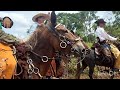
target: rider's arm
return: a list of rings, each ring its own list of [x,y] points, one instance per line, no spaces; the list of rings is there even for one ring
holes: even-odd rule
[[[108,34],[107,33],[103,28],[103,32],[106,37],[106,39],[112,41],[116,41],[118,39],[111,36]]]
[[[96,33],[96,34],[100,39],[100,41],[107,40],[114,41],[118,39],[111,36],[108,34],[107,33],[103,28],[97,28]]]

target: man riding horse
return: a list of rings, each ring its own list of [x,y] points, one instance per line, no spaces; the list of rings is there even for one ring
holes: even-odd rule
[[[95,23],[97,24],[97,28],[95,32],[95,34],[97,38],[97,44],[100,44],[103,48],[107,48],[105,47],[109,48],[109,49],[113,54],[116,60],[115,61],[114,68],[119,69],[120,69],[120,52],[116,46],[115,46],[111,43],[107,43],[107,41],[113,42],[117,40],[118,39],[111,36],[108,34],[107,33],[104,29],[105,24],[106,22],[102,19],[98,19]]]
[[[48,20],[50,20],[50,13],[46,14],[42,13],[38,13],[40,14],[35,15],[32,19],[37,25],[36,29],[40,29],[38,28],[41,27],[44,23],[46,25]],[[55,75],[56,72],[55,72],[58,66],[60,66],[60,60],[52,60],[51,65],[51,66],[46,74],[46,78],[51,78],[51,76]],[[60,72],[62,73],[57,76],[62,76],[60,75],[64,72]],[[62,66],[61,65],[61,67],[62,67]]]

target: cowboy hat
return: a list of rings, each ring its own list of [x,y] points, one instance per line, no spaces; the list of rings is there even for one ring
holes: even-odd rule
[[[44,17],[45,20],[49,19],[49,15],[47,14],[40,13],[36,15],[31,19],[35,22],[36,22],[36,19],[40,17]]]
[[[96,24],[103,23],[107,23],[103,20],[105,19],[99,19],[95,22]]]

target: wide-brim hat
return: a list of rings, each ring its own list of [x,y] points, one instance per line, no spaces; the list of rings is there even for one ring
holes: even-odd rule
[[[35,22],[37,21],[35,20],[39,17],[44,17],[45,20],[48,20],[49,19],[49,15],[48,14],[40,13],[36,15],[31,19]]]
[[[105,19],[99,19],[95,22],[96,24],[103,23],[107,23],[103,20]]]

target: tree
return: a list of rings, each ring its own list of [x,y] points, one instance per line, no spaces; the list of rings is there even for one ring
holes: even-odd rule
[[[111,35],[112,35],[120,38],[120,11],[112,11],[113,15],[114,15],[115,19],[113,22],[113,25],[111,27],[112,29],[111,32],[112,30]]]
[[[57,16],[57,18],[58,22],[63,24],[67,26],[66,27],[70,30],[72,30],[76,32],[79,36],[83,37],[87,36],[91,31],[92,33],[93,28],[92,30],[94,23],[93,25],[92,21],[97,19],[98,17],[96,15],[97,11],[81,11],[77,13],[71,13],[73,14],[69,13],[59,13]]]

